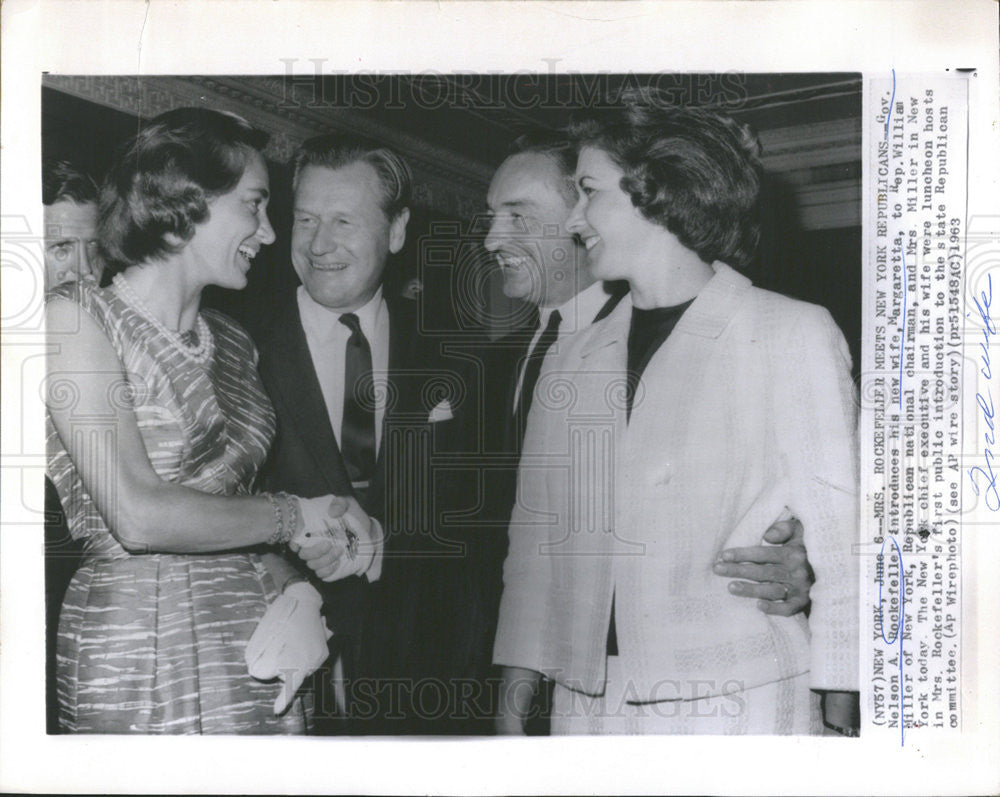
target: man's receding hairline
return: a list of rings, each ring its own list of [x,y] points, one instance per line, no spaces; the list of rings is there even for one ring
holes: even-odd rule
[[[545,177],[546,181],[556,180],[553,187],[562,198],[568,208],[572,208],[576,203],[577,196],[574,174],[565,170],[561,159],[552,152],[537,152],[555,166],[555,176],[549,175]]]
[[[318,163],[307,163],[299,170],[293,194],[297,195],[302,182],[303,175],[310,169],[320,169],[334,174],[339,171],[347,170],[359,165],[366,166],[369,172],[370,182],[374,183],[374,192],[378,198],[377,204],[382,207],[383,182],[377,168],[369,162],[360,158],[334,167]],[[293,205],[295,200],[293,195]]]
[[[396,213],[392,213],[385,205],[385,184],[378,167],[369,160],[362,156],[333,167],[323,163],[303,163],[293,177],[293,213],[296,208],[295,204],[303,176],[308,169],[313,168],[321,169],[334,173],[360,165],[366,166],[370,172],[370,177],[374,184],[375,203],[389,222],[395,222],[402,214],[410,209],[410,204],[404,204]],[[305,211],[311,215],[315,215],[314,211]]]
[[[571,209],[576,203],[576,191],[574,175],[565,171],[559,158],[552,153],[536,150],[526,150],[513,153],[505,158],[498,169],[498,171],[515,159],[535,156],[542,158],[554,167],[553,173],[543,175],[542,180],[562,198],[566,208]],[[531,200],[518,200],[523,204],[527,204]],[[512,203],[501,203],[506,206]]]

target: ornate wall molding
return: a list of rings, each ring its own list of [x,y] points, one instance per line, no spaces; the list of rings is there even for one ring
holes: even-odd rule
[[[844,119],[827,122],[761,130],[759,134],[763,151],[762,160],[768,170],[778,172],[856,161],[860,158],[861,146],[861,119]]]
[[[481,211],[492,170],[487,166],[365,118],[347,109],[333,108],[311,109],[289,103],[284,107],[280,79],[250,77],[240,78],[142,76],[78,76],[46,75],[42,85],[121,111],[147,118],[177,107],[188,105],[202,105],[239,114],[272,136],[265,153],[268,158],[281,162],[287,161],[298,144],[315,134],[338,131],[363,135],[385,142],[407,158],[414,173],[416,204],[451,217],[468,218]]]
[[[861,147],[861,119],[844,119],[817,124],[807,124],[759,131],[763,164],[767,171],[778,176],[795,190],[801,223],[806,230],[829,229],[861,225],[860,201],[861,197],[860,159]]]
[[[468,219],[481,212],[493,167],[339,105],[331,98],[315,98],[315,86],[305,79],[276,76],[85,76],[45,75],[42,85],[100,104],[147,118],[175,107],[197,104],[239,113],[272,136],[265,154],[274,161],[285,162],[299,143],[310,136],[326,132],[343,132],[363,135],[386,143],[408,159],[415,174],[415,204],[452,218]],[[759,130],[765,168],[786,181],[796,193],[805,229],[824,229],[859,225],[861,119],[842,120]]]
[[[831,229],[861,225],[861,193],[860,180],[848,180],[801,187],[797,193],[801,224],[805,230]]]

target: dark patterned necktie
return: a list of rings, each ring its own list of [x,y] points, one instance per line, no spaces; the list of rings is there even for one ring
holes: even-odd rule
[[[340,316],[339,320],[352,332],[346,344],[344,398],[341,438],[341,454],[359,502],[363,504],[375,469],[375,395],[372,372],[372,358],[370,346],[361,329],[358,317],[351,312]]]
[[[526,422],[533,398],[534,391],[539,377],[542,364],[548,351],[557,339],[561,316],[557,309],[551,313],[546,326],[533,350],[529,354],[525,364],[523,381],[518,403],[515,409],[516,430],[520,441],[523,441]]]

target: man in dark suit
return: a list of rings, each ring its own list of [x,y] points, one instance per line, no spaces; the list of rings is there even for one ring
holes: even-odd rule
[[[610,294],[585,271],[578,243],[561,228],[573,202],[572,157],[564,148],[533,144],[504,162],[493,181],[489,199],[493,218],[486,244],[503,270],[506,293],[540,309],[539,322],[481,350],[471,372],[463,361],[443,357],[437,342],[420,333],[413,303],[382,296],[381,283],[388,257],[402,249],[409,215],[409,170],[398,156],[383,147],[340,137],[321,137],[305,143],[295,158],[292,262],[302,284],[294,294],[278,301],[259,339],[261,373],[278,415],[278,434],[264,473],[264,488],[306,496],[354,494],[364,510],[381,522],[386,538],[381,579],[375,585],[355,576],[323,587],[335,671],[342,671],[349,685],[335,701],[338,719],[320,729],[329,732],[483,732],[497,707],[480,688],[488,676],[501,584],[500,576],[524,422],[542,358],[550,346],[608,311],[620,294]],[[449,520],[450,514],[469,516],[469,500],[479,503],[476,535]],[[324,576],[325,559],[310,563]]]
[[[487,197],[490,230],[483,243],[502,273],[504,295],[523,301],[512,331],[482,349],[484,420],[480,445],[484,454],[483,507],[478,517],[479,530],[469,565],[476,573],[472,600],[475,608],[474,671],[480,681],[490,682],[493,641],[502,586],[502,566],[507,548],[507,529],[516,491],[517,470],[526,422],[542,360],[550,349],[558,350],[559,342],[609,312],[624,293],[619,286],[606,286],[589,275],[580,245],[561,226],[575,202],[576,193],[572,180],[575,154],[559,140],[523,138],[514,143],[514,151],[495,172]],[[495,692],[490,702],[496,704]]]
[[[380,522],[385,533],[381,578],[374,584],[354,575],[332,584],[317,583],[324,595],[324,614],[331,632],[331,668],[337,677],[320,679],[321,732],[400,733],[427,729],[414,705],[421,677],[433,671],[421,607],[438,563],[461,552],[440,535],[441,519],[456,484],[435,477],[435,459],[463,447],[459,415],[463,378],[458,368],[438,355],[436,341],[421,335],[414,303],[383,295],[381,284],[388,258],[402,249],[410,213],[411,170],[397,154],[376,144],[343,136],[320,136],[304,143],[294,158],[291,260],[302,286],[279,302],[258,338],[261,375],[279,418],[276,439],[263,473],[263,488],[309,497],[328,494],[353,495],[365,511]],[[328,576],[334,568],[329,559],[317,558],[309,561],[319,577]]]

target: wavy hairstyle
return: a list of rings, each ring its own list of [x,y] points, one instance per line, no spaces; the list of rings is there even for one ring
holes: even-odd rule
[[[179,251],[194,235],[196,226],[209,219],[209,201],[234,189],[240,180],[253,152],[260,152],[268,141],[267,134],[253,127],[239,116],[203,108],[186,107],[168,111],[143,124],[139,133],[121,148],[101,190],[99,213],[99,245],[105,262],[107,278],[131,265],[162,258]],[[176,236],[181,242],[171,244],[167,235]]]
[[[50,206],[59,201],[71,201],[78,204],[96,202],[98,197],[98,187],[92,178],[78,169],[71,162],[64,160],[44,160],[42,185],[43,191],[43,205]]]
[[[604,151],[624,172],[620,186],[645,218],[666,228],[708,264],[718,260],[735,267],[746,267],[752,260],[760,238],[759,210],[762,172],[759,141],[751,129],[722,114],[702,109],[675,106],[663,92],[647,88],[623,92],[619,103],[588,110],[574,117],[567,131],[578,149],[589,145]]]
[[[306,140],[297,150],[292,160],[294,168],[293,181],[293,191],[297,189],[302,170],[308,166],[319,166],[336,169],[360,162],[366,163],[373,167],[378,175],[381,192],[381,206],[387,217],[392,221],[411,204],[412,186],[412,172],[406,161],[392,150],[375,142],[359,137],[341,134],[324,134]]]

